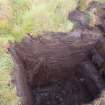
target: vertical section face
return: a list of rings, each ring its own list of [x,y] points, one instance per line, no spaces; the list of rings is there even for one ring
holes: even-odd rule
[[[16,85],[17,91],[19,95],[20,97],[21,95],[23,105],[34,105],[33,102],[32,93],[31,92],[31,88],[28,83],[26,76],[25,69],[22,61],[21,60],[21,59],[17,53],[14,47],[10,49],[10,51],[12,55],[13,60],[15,65],[16,79]]]

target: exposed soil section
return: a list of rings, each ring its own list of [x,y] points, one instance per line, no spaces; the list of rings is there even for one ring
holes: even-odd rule
[[[104,14],[101,16],[99,16],[100,20],[100,23],[93,27],[87,25],[85,26],[77,27],[71,32],[65,32],[67,33],[59,32],[55,32],[57,33],[51,32],[45,33],[36,37],[29,36],[29,35],[25,38],[19,43],[12,43],[9,50],[11,54],[14,61],[15,69],[15,75],[14,80],[13,80],[17,89],[18,96],[22,97],[23,104],[26,105],[83,105],[91,103],[94,99],[98,98],[101,93],[105,88],[105,41],[104,30],[105,28],[101,20],[105,21],[105,18],[101,18],[105,15]],[[82,12],[79,14],[82,15]],[[99,101],[101,101],[100,99],[99,97]],[[96,104],[92,104],[90,105],[94,105]],[[98,105],[102,105],[104,104],[100,104]]]
[[[15,83],[18,91],[18,96],[19,96],[23,97],[24,103],[24,105],[59,105],[79,105],[90,102],[98,96],[105,87],[103,78],[102,77],[98,67],[103,68],[104,58],[102,58],[103,52],[104,51],[103,46],[103,40],[102,35],[103,34],[98,31],[97,32],[98,34],[93,34],[95,29],[86,29],[88,31],[83,30],[81,31],[82,38],[81,36],[77,38],[77,37],[71,35],[71,33],[46,33],[45,35],[35,38],[29,36],[22,41],[21,43],[17,43],[12,46],[11,47],[10,51],[14,59],[16,74],[16,78]],[[87,31],[91,34],[89,34],[85,37]],[[97,61],[93,59],[97,56]],[[96,37],[91,36],[96,35]],[[62,35],[62,37],[59,36]]]

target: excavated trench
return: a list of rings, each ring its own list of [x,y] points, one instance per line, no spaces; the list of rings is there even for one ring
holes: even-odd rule
[[[36,37],[28,36],[25,38],[19,43],[12,43],[9,49],[9,51],[13,59],[14,65],[14,71],[12,81],[15,84],[18,96],[21,97],[23,105],[101,105],[105,105],[105,99],[102,101],[100,97],[100,94],[104,91],[105,87],[105,33],[105,12],[104,14],[105,8],[104,9],[105,6],[101,8],[103,12],[96,12],[99,14],[95,14],[99,17],[100,23],[93,27],[88,26],[76,27],[72,32],[68,32],[64,33],[60,32],[53,33],[53,32],[48,33],[44,33],[41,37],[40,35]],[[94,99],[95,101],[98,97],[98,101],[94,104]],[[84,12],[77,12],[78,13],[82,14]],[[77,19],[79,21],[83,21],[78,19]],[[75,12],[73,14],[77,13]]]
[[[30,36],[26,37],[23,41],[19,43],[15,43],[11,44],[11,46],[9,50],[12,56],[14,62],[15,68],[13,81],[17,89],[17,95],[21,97],[24,105],[83,105],[87,104],[91,102],[95,99],[98,98],[101,93],[104,89],[105,88],[104,71],[105,71],[104,64],[105,59],[104,38],[102,37],[102,33],[93,29],[86,29],[82,34],[82,38],[80,37],[75,37],[70,34],[72,33],[45,33],[44,35],[34,38]],[[87,36],[85,32],[89,31]]]

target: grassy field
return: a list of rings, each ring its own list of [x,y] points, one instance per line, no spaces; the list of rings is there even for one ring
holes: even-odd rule
[[[67,18],[69,10],[70,11],[74,8],[76,7],[76,0],[0,0],[0,105],[19,105],[18,98],[16,97],[15,90],[11,84],[11,79],[10,74],[12,70],[13,64],[10,56],[7,52],[7,49],[9,41],[13,41],[12,42],[16,41],[20,41],[26,34],[27,33],[31,33],[34,35],[38,35],[36,34],[41,33],[47,31],[62,31],[62,32],[66,31],[70,31],[72,28],[72,24]]]

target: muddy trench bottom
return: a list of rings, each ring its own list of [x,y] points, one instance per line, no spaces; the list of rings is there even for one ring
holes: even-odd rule
[[[32,89],[33,96],[34,98],[34,105],[83,105],[88,103],[94,100],[98,94],[97,91],[94,95],[93,97],[89,91],[88,90],[86,85],[85,87],[85,85],[81,79],[73,78],[72,79],[64,80],[58,80],[49,82],[47,85],[43,86],[37,86]]]

